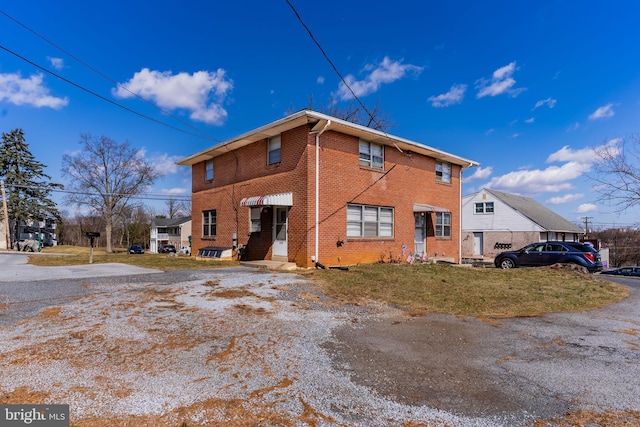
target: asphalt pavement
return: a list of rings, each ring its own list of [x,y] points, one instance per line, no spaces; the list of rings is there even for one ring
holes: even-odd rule
[[[35,256],[31,253],[15,252],[0,252],[0,282],[27,282],[44,280],[75,279],[94,277],[103,277],[161,273],[164,271],[155,269],[143,268],[120,263],[94,264],[89,264],[74,266],[64,266],[48,267],[36,266],[28,264],[28,256]]]

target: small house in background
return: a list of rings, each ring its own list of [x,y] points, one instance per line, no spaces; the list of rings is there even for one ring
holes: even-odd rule
[[[184,247],[190,248],[191,228],[191,216],[178,218],[154,218],[151,223],[150,230],[150,238],[149,251],[157,253],[161,245],[166,244],[173,244],[178,252]]]
[[[462,257],[466,259],[474,259],[493,258],[496,254],[505,250],[518,249],[532,242],[547,241],[579,241],[584,233],[580,227],[567,220],[541,204],[530,198],[489,189],[483,189],[478,192],[462,197]]]
[[[303,110],[182,159],[178,164],[192,168],[193,252],[201,258],[225,258],[231,252],[245,260],[266,260],[289,263],[299,267],[342,266],[360,263],[442,259],[456,263],[460,262],[460,225],[461,180],[463,170],[479,164],[438,149],[310,110]]]

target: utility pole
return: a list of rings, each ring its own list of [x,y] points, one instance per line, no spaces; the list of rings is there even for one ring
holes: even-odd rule
[[[586,216],[584,217],[585,221],[585,239],[589,238],[588,237],[589,232],[588,223],[590,217]]]
[[[3,220],[5,228],[5,234],[6,248],[7,250],[11,249],[10,244],[10,231],[9,226],[8,213],[4,181],[0,179],[0,189],[2,198],[3,214]]]

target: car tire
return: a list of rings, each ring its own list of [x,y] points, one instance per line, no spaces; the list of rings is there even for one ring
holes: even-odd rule
[[[502,269],[509,269],[516,268],[516,264],[515,263],[512,259],[508,258],[503,258],[503,259],[499,261],[499,267]]]

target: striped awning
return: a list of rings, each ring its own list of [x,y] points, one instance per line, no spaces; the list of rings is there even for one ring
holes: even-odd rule
[[[281,194],[276,194],[260,196],[256,196],[248,197],[241,199],[240,204],[241,208],[243,206],[249,207],[254,206],[293,206],[293,200],[292,193],[279,193]]]
[[[450,209],[444,207],[440,207],[426,204],[413,203],[413,212],[431,212],[446,213],[450,212]]]

